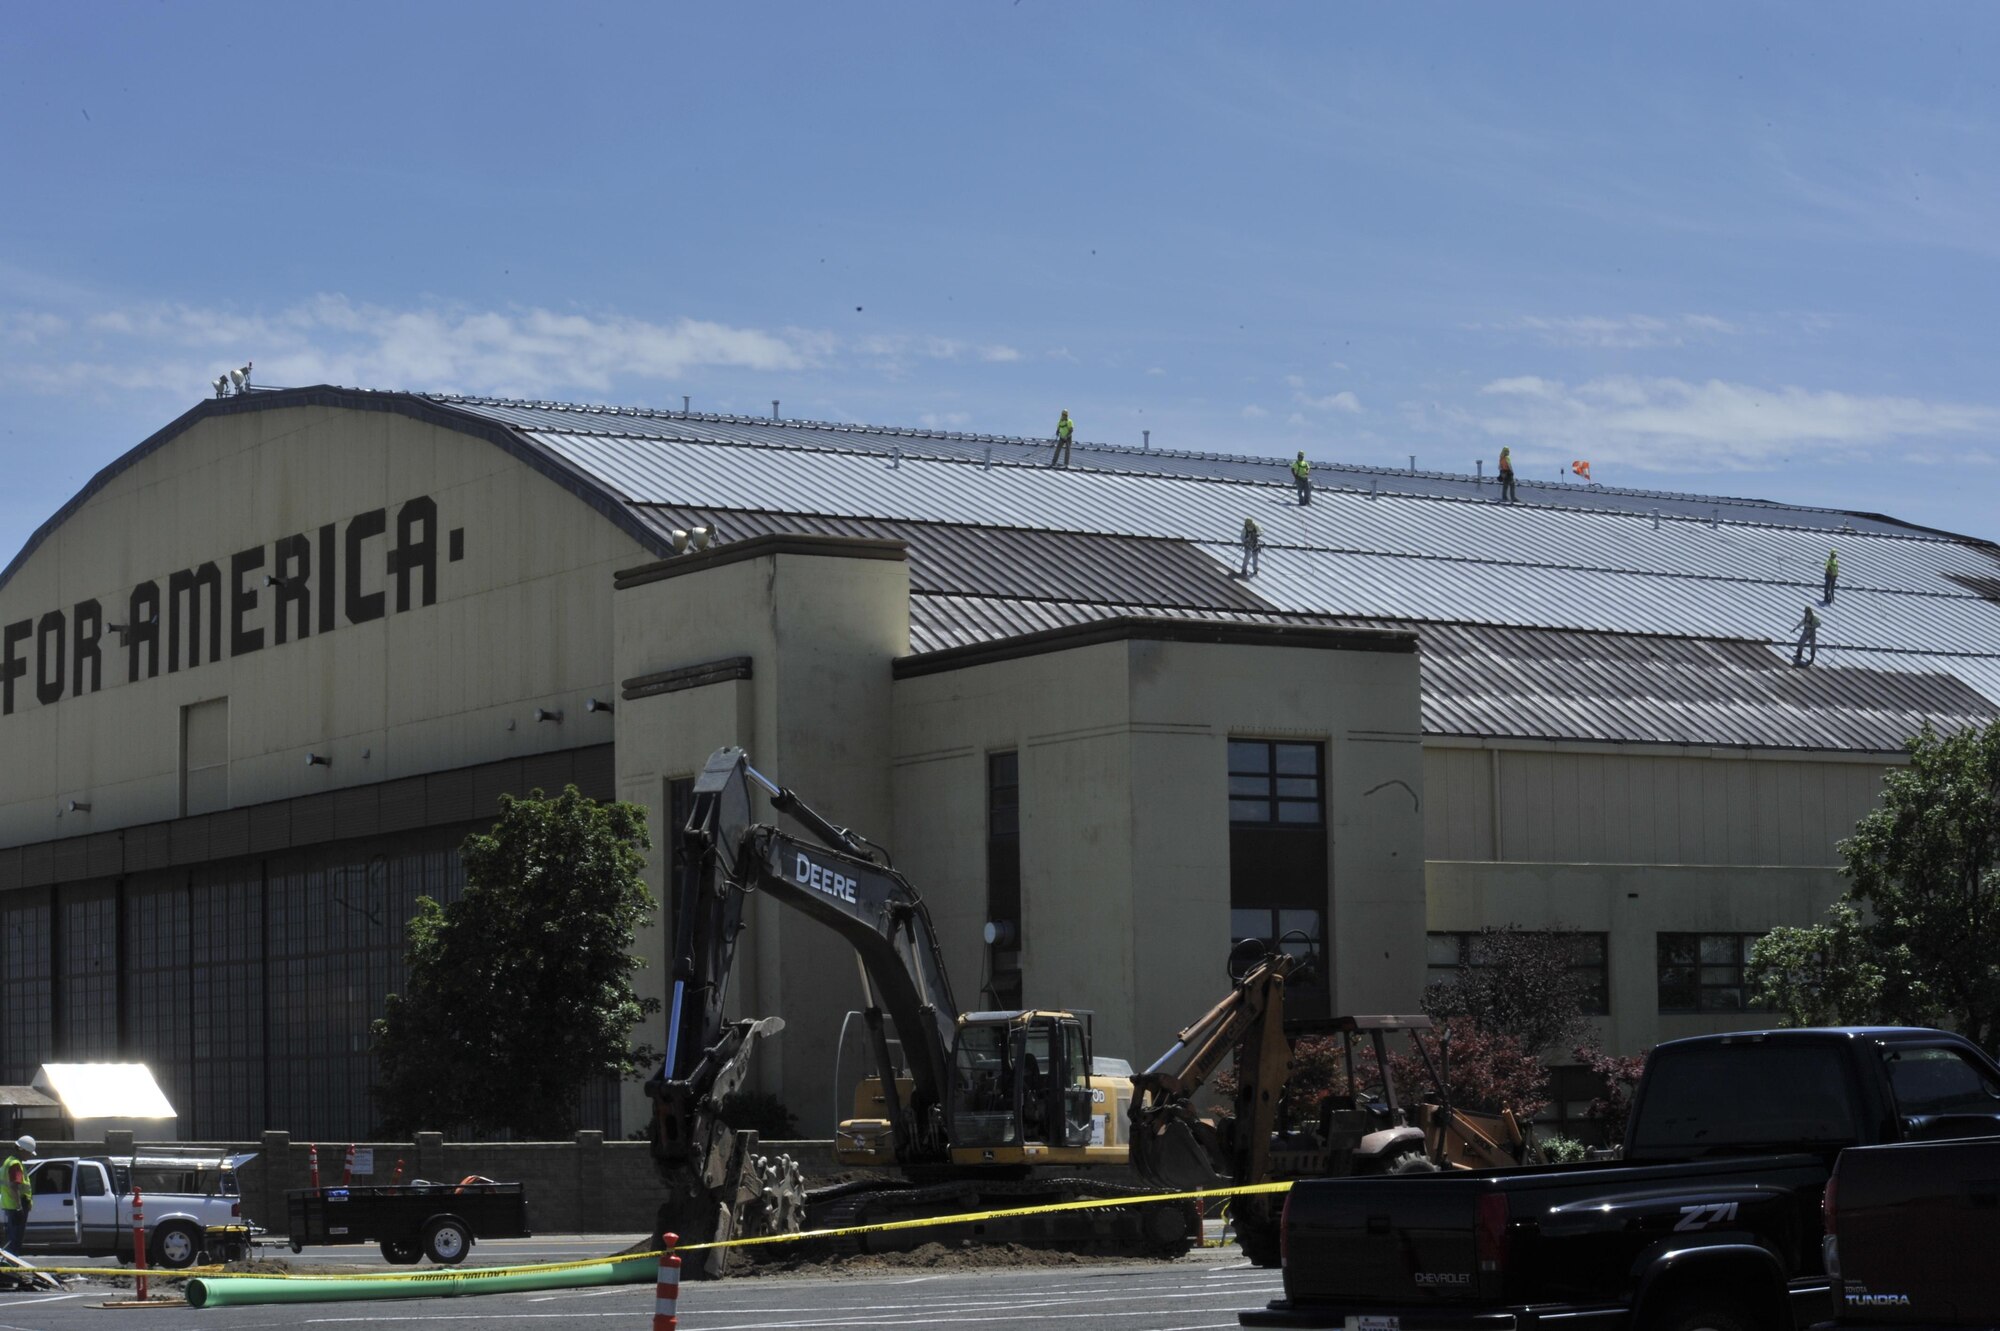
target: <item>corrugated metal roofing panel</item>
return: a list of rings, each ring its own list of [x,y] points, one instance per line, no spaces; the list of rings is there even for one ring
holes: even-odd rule
[[[1334,617],[1144,609],[927,595],[912,600],[912,651],[928,651],[1138,613],[1246,622],[1355,624],[1414,629],[1419,633],[1424,731],[1433,734],[1598,742],[1738,746],[1892,753],[1926,721],[1947,730],[2000,717],[2000,671],[1990,672],[1982,690],[1954,673],[1958,663],[1950,659],[1855,656],[1853,660],[1801,670],[1756,644]]]
[[[1041,463],[1049,460],[1052,440],[811,421],[433,395],[432,400],[526,431],[603,434],[638,439],[744,443],[767,448],[842,448],[940,458],[991,458],[1000,463]],[[1702,496],[1666,491],[1543,482],[1523,475],[1519,485],[1526,499],[1595,510],[1643,513],[1650,511],[1704,517],[1717,509],[1727,518],[1829,529],[1908,531],[1908,526],[1878,516],[1796,506],[1752,498]],[[1124,447],[1078,440],[1071,462],[1077,470],[1108,469],[1154,475],[1289,484],[1288,459]],[[1490,499],[1495,485],[1470,475],[1345,464],[1314,459],[1315,474],[1322,484],[1365,491],[1374,486],[1403,493],[1462,499]]]
[[[1268,544],[1255,590],[1285,608],[1299,611],[1777,640],[1786,637],[1817,590],[1816,581],[1775,582],[1768,570],[1790,563],[1809,578],[1825,556],[1784,529],[1677,522],[1652,533],[1650,522],[1615,515],[1550,512],[1436,501],[1320,496],[1310,508],[1268,500],[1256,512]],[[604,441],[567,436],[550,442],[581,465],[611,474],[629,497],[640,502],[815,511],[826,515],[1208,539],[1218,563],[1233,561],[1240,514],[1266,492],[1165,477],[1082,477],[1036,469],[968,467],[962,464],[804,453],[774,455],[718,446],[660,446],[603,457]],[[2000,607],[1940,575],[1949,565],[1966,574],[1997,567],[1983,546],[1857,534],[1844,538],[1848,584],[1822,618],[1821,640],[1828,644],[1947,652],[1965,650],[2000,653]],[[1762,569],[1763,577],[1686,573],[1688,550],[1711,552],[1714,565]],[[1540,563],[1488,561],[1486,552],[1502,531]],[[1421,507],[1423,521],[1390,522],[1383,511]]]
[[[1269,610],[1272,606],[1193,544],[1175,540],[837,517],[656,506],[634,506],[661,533],[708,524],[721,541],[779,532],[801,532],[903,540],[909,545],[912,590],[1096,602]]]

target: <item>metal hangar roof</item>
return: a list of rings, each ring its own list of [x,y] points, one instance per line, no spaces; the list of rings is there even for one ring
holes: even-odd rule
[[[1071,467],[1051,469],[1047,440],[735,416],[319,387],[206,402],[108,468],[32,539],[13,566],[110,475],[207,415],[317,403],[410,413],[486,437],[573,491],[662,555],[672,530],[706,522],[722,541],[783,530],[897,538],[910,547],[912,648],[919,653],[1135,613],[1277,623],[1387,624],[1420,632],[1424,730],[1443,735],[1891,752],[1926,719],[1947,729],[2000,716],[2000,554],[1992,544],[1868,514],[1752,500],[1521,479],[1519,504],[1497,504],[1497,486],[1476,476],[1313,462],[1313,504],[1296,505],[1286,459],[1075,444]],[[1808,602],[1821,618],[1817,663],[1793,669],[1790,644]],[[1243,518],[1256,518],[1265,543],[1257,576],[1237,577]],[[1837,547],[1843,574],[1834,605],[1818,607],[1822,563]]]

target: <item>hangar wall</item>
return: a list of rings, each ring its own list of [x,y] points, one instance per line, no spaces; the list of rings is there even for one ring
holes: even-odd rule
[[[646,556],[631,536],[488,440],[398,412],[290,406],[200,415],[129,455],[55,522],[0,589],[0,998],[0,1079],[23,1080],[44,1059],[128,1054],[152,1060],[194,1135],[251,1136],[269,1126],[325,1137],[366,1133],[369,1023],[401,980],[403,930],[419,891],[450,899],[461,887],[455,847],[468,831],[490,822],[499,794],[576,781],[591,794],[610,797],[613,714],[586,712],[585,699],[611,697],[611,572]]]

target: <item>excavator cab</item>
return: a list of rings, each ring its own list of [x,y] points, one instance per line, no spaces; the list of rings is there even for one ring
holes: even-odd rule
[[[1088,1162],[1104,1149],[1097,1111],[1105,1091],[1092,1084],[1088,1034],[1078,1016],[1063,1011],[975,1012],[961,1016],[954,1048],[950,1138],[954,1163],[980,1165],[1008,1165]]]

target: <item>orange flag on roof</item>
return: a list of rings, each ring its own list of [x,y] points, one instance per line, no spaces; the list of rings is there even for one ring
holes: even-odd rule
[[[1574,460],[1571,466],[1572,472],[1579,477],[1587,481],[1591,480],[1590,463],[1585,460]]]

